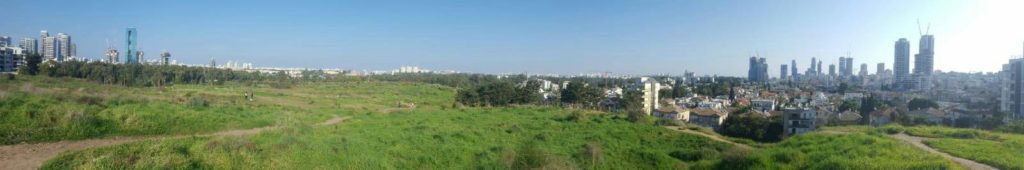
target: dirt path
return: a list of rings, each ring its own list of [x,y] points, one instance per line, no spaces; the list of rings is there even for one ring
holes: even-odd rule
[[[277,126],[271,126],[257,128],[222,131],[208,134],[196,135],[155,136],[114,137],[103,139],[91,139],[72,141],[62,141],[47,143],[23,144],[0,146],[0,169],[9,170],[34,169],[38,169],[44,161],[51,159],[64,152],[82,150],[148,140],[177,139],[195,136],[202,137],[227,136],[245,136],[260,133],[266,130],[270,130],[280,128]],[[318,124],[323,126],[337,124],[351,117],[335,117]]]
[[[725,139],[724,139],[719,136],[711,135],[700,132],[684,129],[680,129],[680,127],[676,126],[665,126],[665,128],[671,129],[677,131],[692,134],[701,136],[717,141],[731,144],[742,149],[751,150],[754,148],[750,146],[745,144],[738,143]]]
[[[949,154],[939,151],[924,144],[922,141],[929,138],[910,136],[904,133],[902,133],[895,135],[889,135],[892,137],[903,141],[909,143],[918,148],[932,153],[938,154],[959,164],[967,168],[974,170],[996,170],[998,169],[984,164],[982,164],[974,161],[953,156]]]

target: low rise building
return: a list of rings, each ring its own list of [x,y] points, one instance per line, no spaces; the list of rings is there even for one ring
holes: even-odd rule
[[[653,116],[664,119],[674,120],[687,121],[689,120],[691,111],[688,109],[683,108],[679,107],[662,107],[654,111]]]
[[[785,114],[783,115],[784,135],[789,136],[810,132],[816,130],[816,119],[817,115],[816,111],[812,109],[807,109],[802,108],[798,109],[789,109],[785,110]]]
[[[757,111],[764,112],[769,112],[775,110],[775,101],[770,99],[755,99],[750,101],[752,109]]]
[[[721,125],[724,121],[729,115],[728,112],[716,109],[697,108],[690,110],[690,114],[689,119],[687,122],[693,124],[706,127],[711,128],[717,131],[721,130]]]

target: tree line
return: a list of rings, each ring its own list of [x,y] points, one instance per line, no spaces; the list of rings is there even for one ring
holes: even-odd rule
[[[570,82],[555,95],[545,98],[541,92],[541,81],[535,79],[518,82],[511,80],[498,80],[477,86],[464,88],[460,89],[456,96],[456,101],[464,105],[473,106],[502,106],[515,105],[538,104],[549,104],[577,108],[586,108],[595,109],[600,108],[600,103],[604,98],[604,94],[601,88],[595,87],[582,82]]]
[[[101,83],[128,86],[163,86],[175,84],[221,84],[227,81],[257,81],[280,80],[288,80],[289,76],[282,72],[270,73],[251,72],[202,67],[194,67],[175,65],[153,65],[131,64],[115,64],[95,62],[70,61],[62,62],[42,62],[40,54],[26,54],[24,68],[18,70],[19,74],[30,75],[43,75],[53,77],[67,77],[84,79]]]

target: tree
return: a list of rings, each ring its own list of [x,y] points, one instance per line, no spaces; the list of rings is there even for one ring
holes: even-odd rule
[[[672,91],[674,91],[671,89],[660,89],[658,94],[660,99],[664,99],[675,98],[673,95]]]
[[[573,81],[568,84],[565,89],[562,90],[561,99],[563,103],[578,105],[585,107],[596,107],[601,98],[601,91],[595,87],[589,86],[581,82]]]
[[[847,92],[846,91],[850,88],[849,87],[846,83],[840,83],[839,87],[838,88],[838,93],[842,94]]]
[[[688,96],[690,92],[689,91],[687,87],[682,84],[682,82],[677,81],[677,82],[673,88],[672,91],[672,97],[675,98],[682,98],[680,97]]]
[[[642,104],[642,95],[640,91],[635,89],[631,89],[629,90],[625,90],[621,98],[620,103],[622,109],[628,112],[631,111],[638,111],[642,110],[643,105]]]
[[[38,74],[39,70],[39,65],[41,62],[41,57],[39,54],[33,53],[29,53],[25,55],[24,56],[25,65],[18,69],[19,74],[34,75]]]
[[[851,111],[855,109],[859,108],[860,104],[859,102],[853,101],[843,101],[841,105],[840,103],[839,111]]]
[[[539,103],[543,97],[540,93],[541,82],[534,80],[530,80],[525,82],[523,86],[516,89],[516,97],[515,102],[521,104],[530,104]]]
[[[908,102],[908,109],[912,111],[917,110],[931,108],[938,108],[938,104],[935,102],[931,100],[918,98],[915,98]]]
[[[870,113],[878,109],[884,107],[884,102],[883,102],[879,99],[872,96],[873,97],[868,97],[862,98],[862,100],[860,103],[860,107],[858,111],[863,118],[868,118]],[[861,119],[863,124],[867,124],[869,120],[870,119]]]
[[[776,142],[782,140],[782,133],[784,129],[782,124],[782,120],[778,118],[766,118],[759,116],[752,116],[748,114],[746,115],[729,116],[722,124],[722,134],[727,136],[745,138],[757,141],[766,142]]]

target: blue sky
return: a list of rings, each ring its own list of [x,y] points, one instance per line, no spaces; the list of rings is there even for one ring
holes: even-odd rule
[[[5,3],[5,13],[0,16],[0,34],[15,37],[37,37],[40,30],[69,33],[79,46],[78,55],[91,58],[101,58],[109,42],[123,51],[124,28],[138,27],[140,46],[150,59],[163,50],[171,51],[174,59],[188,63],[207,63],[211,57],[222,63],[228,60],[251,62],[258,66],[363,69],[393,69],[403,65],[416,65],[427,68],[490,73],[550,73],[567,74],[601,72],[621,74],[679,74],[686,70],[708,74],[744,76],[748,57],[756,53],[769,59],[771,76],[777,76],[778,66],[796,59],[800,70],[806,69],[811,57],[823,59],[826,66],[850,52],[857,63],[868,63],[873,74],[875,64],[885,62],[887,67],[892,68],[893,43],[900,37],[911,40],[912,54],[916,53],[919,38],[917,19],[925,26],[931,23],[930,32],[936,36],[936,69],[962,71],[995,71],[1012,55],[1020,55],[1024,41],[1024,26],[1019,22],[1021,1],[1003,1],[916,0],[910,1],[870,0],[800,1],[792,0],[770,1],[693,1],[517,0],[503,1],[443,0],[318,1],[74,1],[17,0]]]

